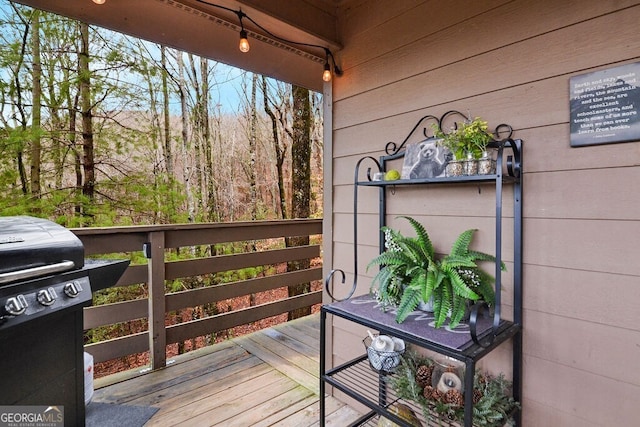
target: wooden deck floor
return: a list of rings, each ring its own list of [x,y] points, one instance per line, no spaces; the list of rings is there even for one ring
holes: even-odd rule
[[[181,357],[165,369],[96,389],[92,401],[158,407],[158,411],[145,426],[267,426],[319,426],[319,318],[317,314],[189,353]],[[333,398],[328,398],[326,426],[345,426],[361,415]],[[97,380],[96,388],[102,383]]]

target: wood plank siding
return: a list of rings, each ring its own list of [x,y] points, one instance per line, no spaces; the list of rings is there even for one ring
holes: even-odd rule
[[[515,128],[515,137],[524,140],[524,335],[523,426],[604,426],[637,424],[636,402],[640,401],[640,372],[634,368],[640,356],[640,320],[637,309],[640,299],[640,270],[638,242],[640,235],[640,141],[571,149],[569,141],[569,80],[572,76],[640,61],[640,3],[636,1],[562,0],[404,1],[369,0],[348,2],[340,16],[343,49],[337,56],[345,75],[334,80],[331,94],[333,109],[331,176],[333,197],[326,197],[332,221],[331,259],[325,259],[325,269],[342,268],[347,274],[347,284],[353,281],[353,171],[357,160],[366,154],[378,158],[389,140],[400,144],[420,117],[429,114],[439,116],[452,108],[488,120],[491,126],[506,122]],[[476,187],[407,189],[389,196],[388,213],[390,223],[396,215],[410,215],[424,223],[437,247],[445,252],[461,230],[478,227],[474,248],[493,252],[493,192]],[[367,293],[372,274],[366,272],[366,264],[378,252],[378,189],[360,190],[358,294]],[[364,331],[345,321],[334,320],[330,359],[337,365],[360,353]],[[508,345],[481,361],[482,368],[510,373]],[[511,192],[509,188],[504,196],[505,231],[512,226]],[[502,251],[510,268],[512,242],[505,238]],[[511,284],[507,279],[504,299],[510,298]],[[394,223],[410,234],[405,223]]]

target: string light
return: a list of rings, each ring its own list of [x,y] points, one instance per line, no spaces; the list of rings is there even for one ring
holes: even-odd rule
[[[237,13],[240,23],[241,29],[240,33],[239,50],[244,53],[248,53],[250,49],[250,45],[247,36],[248,36],[247,32],[244,28],[242,20],[244,16],[246,16],[242,11],[238,11],[235,13]]]
[[[239,50],[244,53],[245,53],[249,52],[250,48],[250,46],[249,42],[247,38],[247,34],[246,30],[241,30],[240,33]]]
[[[246,14],[240,10],[236,10],[204,0],[195,0],[199,3],[225,10],[233,13],[237,15],[241,28],[240,33],[239,50],[244,53],[249,52],[250,48],[248,37],[248,32],[244,29],[243,20],[244,17],[265,33],[274,39],[278,40],[285,43],[321,49],[325,50],[325,62],[322,77],[323,81],[327,82],[331,81],[333,73],[340,77],[343,73],[336,63],[335,58],[330,50],[323,46],[315,44],[294,41],[275,35],[263,27]],[[103,2],[106,0],[92,0],[96,2]],[[330,66],[333,62],[333,67]]]
[[[324,69],[322,77],[323,79],[323,81],[327,82],[331,81],[332,75],[329,62],[327,60],[324,65]]]

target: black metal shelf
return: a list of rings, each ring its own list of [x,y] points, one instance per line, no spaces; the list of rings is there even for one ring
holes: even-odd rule
[[[399,403],[410,407],[424,426],[460,427],[460,424],[450,420],[444,419],[435,412],[431,413],[429,418],[425,419],[422,409],[413,402],[400,399],[395,393],[389,383],[393,374],[380,374],[372,369],[367,360],[367,356],[363,355],[324,374],[322,380],[352,397],[372,410],[354,422],[351,426],[378,426],[380,417],[384,417],[403,427],[415,427],[388,410],[391,405]],[[382,398],[384,403],[379,403]]]
[[[416,317],[410,317],[402,323],[398,324],[393,313],[383,313],[370,296],[362,296],[345,301],[324,305],[320,308],[323,315],[329,314],[340,317],[388,335],[400,338],[407,342],[462,361],[477,361],[521,331],[521,325],[501,318],[499,325],[494,330],[491,317],[485,316],[479,319],[478,326],[482,330],[478,333],[479,343],[474,342],[468,329],[468,324],[459,326],[454,332],[444,328],[436,329],[429,325],[430,316],[426,313]],[[348,306],[352,302],[358,305],[357,312]],[[455,345],[450,344],[453,336]]]
[[[448,184],[471,183],[495,183],[496,179],[501,179],[505,183],[511,183],[517,180],[515,177],[507,176],[501,176],[494,174],[489,174],[485,175],[469,175],[434,178],[410,179],[402,179],[387,181],[377,181],[373,180],[359,181],[355,184],[359,186],[376,187],[401,186],[406,186],[430,184]]]
[[[513,398],[519,402],[522,389],[522,180],[522,141],[511,139],[512,128],[507,125],[499,125],[495,134],[500,134],[499,129],[510,131],[506,139],[491,142],[490,146],[497,150],[496,173],[488,175],[474,175],[416,179],[402,179],[391,181],[373,181],[371,168],[367,168],[365,181],[361,178],[360,169],[364,162],[373,162],[379,174],[386,171],[386,162],[404,157],[403,148],[413,133],[427,120],[437,119],[441,129],[445,118],[454,112],[448,112],[439,120],[431,115],[423,117],[399,147],[394,143],[386,144],[387,155],[380,157],[379,161],[369,156],[361,158],[356,164],[354,182],[354,247],[353,272],[354,280],[350,291],[344,299],[334,298],[330,285],[336,273],[340,273],[344,284],[346,275],[343,270],[333,269],[325,281],[327,295],[338,301],[321,307],[320,408],[320,425],[324,425],[325,405],[324,398],[326,384],[331,385],[371,409],[371,413],[365,415],[353,425],[377,425],[377,419],[383,416],[400,425],[409,425],[386,409],[398,399],[386,381],[387,374],[374,372],[368,363],[366,355],[330,370],[326,370],[326,324],[328,315],[336,316],[388,335],[400,338],[406,342],[464,362],[464,427],[473,427],[473,380],[477,361],[501,345],[510,342],[513,347]],[[492,314],[487,317],[480,316],[477,305],[473,310],[466,335],[441,329],[437,330],[427,324],[414,324],[417,320],[410,317],[401,324],[395,323],[395,316],[390,313],[382,313],[369,296],[351,298],[356,290],[358,275],[358,187],[377,187],[380,193],[379,214],[381,227],[386,225],[386,209],[387,191],[397,195],[399,187],[443,185],[495,184],[495,256],[496,260],[495,283],[496,299]],[[513,185],[513,208],[514,212],[513,231],[513,320],[501,319],[502,247],[502,201],[503,185]],[[435,425],[456,426],[461,425],[440,419],[434,412]],[[520,426],[520,411],[515,411],[515,425]],[[384,247],[384,236],[380,232],[380,249]],[[415,412],[420,415],[422,410],[418,408]],[[415,404],[403,403],[415,408]],[[355,300],[355,305],[349,306]]]

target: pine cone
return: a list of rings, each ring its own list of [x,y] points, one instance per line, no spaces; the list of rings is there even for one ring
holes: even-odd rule
[[[428,400],[432,400],[439,401],[442,399],[442,394],[440,391],[433,387],[429,385],[428,385],[424,387],[423,393],[424,397]]]
[[[484,386],[488,381],[488,379],[486,375],[484,374],[480,374],[478,377],[477,382],[479,386]]]
[[[453,406],[460,407],[464,405],[464,399],[462,394],[458,390],[452,389],[453,390],[448,390],[443,396],[442,401],[445,403],[451,404]]]
[[[473,398],[472,400],[474,405],[478,403],[482,398],[484,395],[482,391],[478,389],[474,389],[473,392]]]
[[[432,366],[420,365],[416,371],[416,376],[415,376],[417,384],[421,387],[426,387],[427,385],[431,385],[433,368]]]

